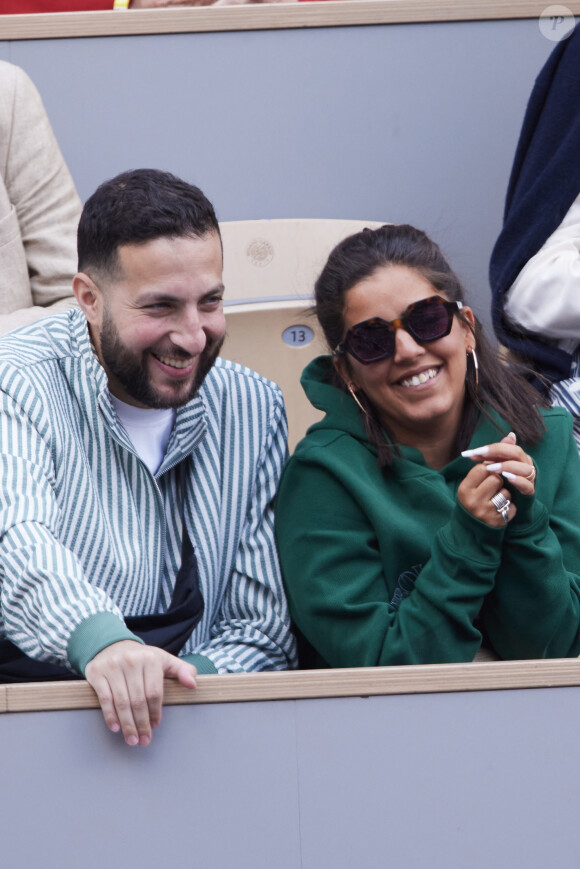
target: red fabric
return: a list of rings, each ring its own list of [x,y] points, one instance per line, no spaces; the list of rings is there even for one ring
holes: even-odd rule
[[[17,14],[59,12],[99,10],[112,10],[114,0],[0,0],[0,14]],[[308,0],[301,0],[301,2],[308,2]]]
[[[0,14],[20,14],[98,10],[111,10],[113,7],[113,0],[0,0]]]

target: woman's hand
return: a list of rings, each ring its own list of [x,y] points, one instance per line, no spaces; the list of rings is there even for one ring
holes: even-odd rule
[[[476,518],[493,527],[501,527],[513,519],[517,511],[515,506],[511,501],[511,492],[503,486],[505,481],[523,495],[532,496],[535,490],[536,470],[532,460],[516,443],[516,436],[511,433],[498,443],[463,452],[462,455],[477,463],[469,472],[458,488],[458,498],[463,507]],[[495,505],[491,498],[497,500]]]

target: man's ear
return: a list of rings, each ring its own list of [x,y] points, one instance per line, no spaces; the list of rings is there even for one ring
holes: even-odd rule
[[[89,323],[95,325],[100,324],[102,311],[102,292],[87,274],[80,272],[74,276],[72,284],[73,290],[78,303]]]

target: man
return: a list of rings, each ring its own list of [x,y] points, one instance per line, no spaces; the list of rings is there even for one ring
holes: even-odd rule
[[[79,307],[8,336],[0,344],[0,567],[3,643],[0,665],[5,680],[54,676],[83,673],[95,690],[110,729],[122,731],[128,744],[148,744],[161,716],[164,675],[194,688],[195,674],[284,668],[295,665],[295,652],[273,539],[271,504],[285,457],[285,417],[280,390],[261,376],[217,357],[224,335],[221,237],[213,208],[201,191],[164,172],[140,170],[126,173],[100,186],[83,208],[78,233],[79,272],[72,283]]]

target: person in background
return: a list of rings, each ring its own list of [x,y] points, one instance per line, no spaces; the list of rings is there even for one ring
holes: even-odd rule
[[[536,387],[549,396],[551,403],[567,408],[574,416],[574,436],[580,450],[580,32],[578,24],[570,37],[557,45],[538,76],[531,93],[517,147],[507,193],[503,227],[491,255],[490,274],[493,301],[492,312],[495,331],[511,362],[524,367]]]
[[[580,461],[571,433],[572,419],[563,408],[545,408],[538,392],[500,364],[466,301],[459,281],[436,245],[422,232],[406,225],[366,229],[336,246],[315,285],[315,310],[332,355],[316,358],[304,371],[302,382],[311,403],[327,416],[309,429],[285,468],[276,503],[276,534],[291,613],[300,634],[302,666],[337,667],[467,662],[482,654],[507,659],[576,656],[580,649]]]
[[[61,12],[85,11],[108,10],[113,9],[114,0],[0,0],[0,14],[27,14]]]
[[[287,3],[300,2],[300,0],[0,0],[0,14],[12,14],[89,11],[120,9],[150,9],[207,6],[251,5],[263,3]]]
[[[86,677],[96,692],[109,728],[123,731],[127,744],[148,744],[161,716],[164,675],[194,688],[195,674],[285,669],[295,664],[295,649],[274,540],[272,501],[286,456],[286,422],[282,394],[276,385],[243,367],[217,358],[225,333],[220,232],[213,207],[198,188],[157,170],[134,170],[102,184],[84,206],[78,230],[79,271],[72,282],[79,307],[4,337],[0,346],[0,681],[14,681]]]
[[[72,280],[76,265],[76,231],[81,209],[81,202],[59,148],[37,90],[23,69],[0,60],[0,335],[43,317],[67,308],[74,303]]]

